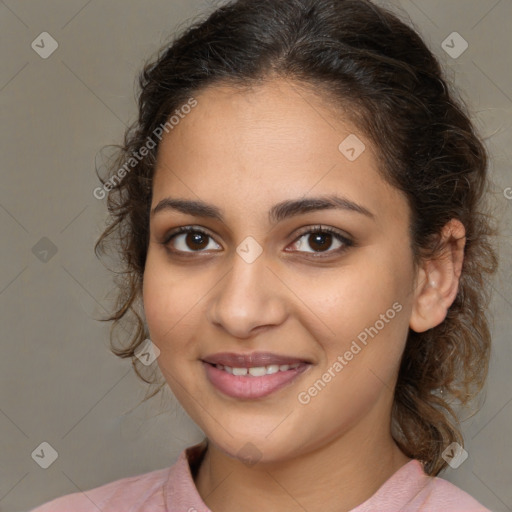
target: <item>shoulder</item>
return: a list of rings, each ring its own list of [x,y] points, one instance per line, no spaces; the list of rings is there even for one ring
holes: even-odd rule
[[[425,473],[423,464],[415,459],[411,459],[386,481],[376,493],[367,501],[355,508],[351,512],[394,512],[398,511],[403,512],[491,512],[467,493],[448,481],[438,477],[432,477]]]
[[[172,468],[166,468],[150,472],[117,480],[95,488],[62,496],[31,510],[30,512],[70,512],[96,512],[100,510],[104,512],[117,512],[121,510],[128,512],[142,512],[147,510],[153,512],[166,511],[164,489]]]
[[[410,512],[415,511],[435,512],[439,511],[448,512],[492,512],[469,494],[455,485],[444,479],[439,477],[426,477],[420,490],[412,500],[408,504],[404,511]]]
[[[62,496],[31,510],[30,512],[161,512],[193,509],[192,505],[196,505],[196,509],[206,508],[195,488],[191,468],[197,465],[205,451],[207,439],[199,443],[187,448],[182,451],[173,465],[169,467],[130,477],[123,478],[92,489]]]

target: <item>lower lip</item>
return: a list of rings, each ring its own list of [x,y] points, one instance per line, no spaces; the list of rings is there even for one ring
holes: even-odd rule
[[[208,380],[221,392],[231,397],[245,399],[253,399],[265,397],[290,384],[309,368],[310,364],[303,363],[296,368],[258,377],[248,376],[235,376],[208,363],[203,362]]]

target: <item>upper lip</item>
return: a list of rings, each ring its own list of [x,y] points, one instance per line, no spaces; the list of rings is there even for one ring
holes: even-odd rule
[[[230,367],[239,368],[243,368],[258,367],[270,365],[280,365],[300,363],[310,363],[307,360],[291,356],[275,354],[268,352],[256,352],[248,354],[241,354],[224,352],[209,355],[201,359],[205,362],[212,364],[219,364]]]

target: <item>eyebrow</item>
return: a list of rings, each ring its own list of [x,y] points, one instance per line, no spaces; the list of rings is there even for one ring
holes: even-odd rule
[[[333,209],[355,212],[366,216],[375,220],[375,215],[365,207],[347,198],[333,195],[319,197],[307,198],[295,200],[286,200],[276,204],[269,210],[268,214],[269,222],[273,224],[280,222],[285,219],[302,214],[314,211]],[[176,211],[193,216],[209,218],[224,222],[222,210],[215,206],[204,202],[200,200],[187,200],[168,197],[161,200],[151,211],[151,217],[155,216],[157,213],[165,211]]]

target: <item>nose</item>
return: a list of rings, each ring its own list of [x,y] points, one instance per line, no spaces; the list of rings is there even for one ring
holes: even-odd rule
[[[214,289],[214,294],[207,313],[209,321],[218,327],[222,328],[231,335],[238,338],[248,338],[254,335],[256,331],[273,326],[279,325],[285,320],[287,313],[285,301],[285,295],[286,287],[269,267],[263,255],[251,263],[247,262],[236,253],[233,260],[232,268],[225,275]]]

